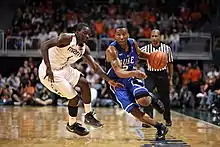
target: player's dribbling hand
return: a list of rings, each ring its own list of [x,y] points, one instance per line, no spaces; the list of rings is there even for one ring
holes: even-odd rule
[[[48,79],[50,82],[54,82],[54,78],[52,70],[49,68],[46,69],[46,74],[44,78],[45,79],[48,75]]]
[[[108,81],[109,85],[111,85],[115,90],[116,87],[121,88],[125,87],[124,86],[124,85],[118,82],[112,81],[114,80],[110,80]]]
[[[144,79],[147,78],[147,75],[143,72],[139,70],[136,70],[135,73],[135,77],[140,79]]]

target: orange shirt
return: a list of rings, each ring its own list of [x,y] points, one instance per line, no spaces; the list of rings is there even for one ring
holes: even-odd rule
[[[151,28],[144,28],[144,37],[146,38],[150,38],[151,32],[152,31]]]
[[[141,17],[144,19],[142,20],[147,20],[148,22],[150,15],[151,14],[147,11],[143,11],[145,12],[141,12]]]
[[[97,21],[96,23],[95,21],[95,26],[97,34],[100,34],[98,35],[102,34],[102,33],[104,29],[104,22],[102,21]]]
[[[110,38],[114,38],[115,29],[113,28],[112,28],[108,30],[108,34]]]
[[[189,71],[189,75],[192,82],[198,82],[199,80],[202,76],[201,71],[198,69],[190,69]]]
[[[188,84],[190,80],[190,76],[188,72],[184,73],[182,75],[182,83],[183,85],[187,85]]]
[[[194,20],[199,20],[201,17],[201,13],[199,12],[192,12],[191,15],[191,19]]]
[[[154,15],[150,15],[149,20],[152,24],[153,23],[157,21],[155,16]]]
[[[66,19],[68,20],[72,20],[74,16],[74,13],[72,12],[68,12],[66,15]]]
[[[33,95],[35,91],[35,88],[31,86],[29,86],[25,88],[24,91],[31,95]]]

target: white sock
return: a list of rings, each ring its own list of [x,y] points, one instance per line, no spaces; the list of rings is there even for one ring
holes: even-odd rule
[[[69,115],[69,123],[70,127],[72,125],[76,122],[76,117],[73,117]]]
[[[89,104],[84,104],[85,113],[88,113],[92,111],[91,107],[91,103]]]

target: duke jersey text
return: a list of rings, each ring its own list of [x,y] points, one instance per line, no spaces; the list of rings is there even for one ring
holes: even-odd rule
[[[129,38],[128,41],[129,47],[129,51],[127,52],[123,49],[121,48],[119,44],[115,41],[110,44],[110,46],[114,46],[117,50],[118,54],[118,58],[120,59],[122,66],[123,70],[130,71],[134,70],[134,68],[138,60],[138,55],[135,47],[134,40],[131,38]],[[113,79],[118,81],[122,81],[123,79],[118,77],[114,71],[112,67],[108,70],[108,76]]]

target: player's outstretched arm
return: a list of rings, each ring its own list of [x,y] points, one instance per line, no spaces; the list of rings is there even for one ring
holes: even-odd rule
[[[41,46],[41,52],[45,63],[47,67],[48,68],[50,69],[51,68],[48,55],[48,50],[52,47],[56,46],[61,47],[67,46],[71,41],[72,40],[72,36],[70,35],[65,34],[61,34],[59,37],[50,39],[50,40],[43,42]]]
[[[86,48],[85,52],[84,57],[89,65],[93,68],[94,72],[95,72],[101,76],[102,78],[108,82],[110,80],[111,80],[107,75],[100,65],[95,61],[90,52],[90,50],[88,46],[86,46]]]
[[[126,71],[122,69],[121,64],[116,51],[115,47],[111,46],[106,50],[106,58],[107,62],[110,62],[113,69],[118,77],[123,78],[137,77],[138,78],[146,78],[146,75],[140,71],[136,70],[132,71]]]
[[[104,80],[108,82],[111,86],[116,87],[122,88],[124,85],[117,82],[115,82],[108,77],[106,73],[99,64],[95,61],[90,52],[90,50],[88,46],[86,46],[86,50],[84,56],[84,57],[89,65],[93,68],[94,72],[95,72],[101,76]]]
[[[150,54],[141,50],[139,47],[137,42],[135,41],[134,40],[136,50],[139,57],[139,59],[147,60],[149,58]]]

